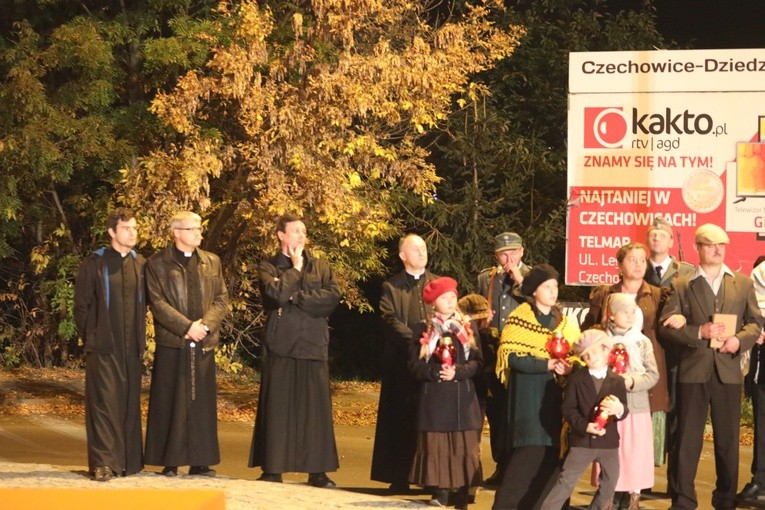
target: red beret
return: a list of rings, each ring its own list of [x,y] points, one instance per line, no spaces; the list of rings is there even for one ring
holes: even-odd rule
[[[453,278],[447,277],[439,277],[427,283],[423,290],[423,301],[429,304],[433,304],[438,297],[447,292],[451,291],[457,294],[457,282]]]

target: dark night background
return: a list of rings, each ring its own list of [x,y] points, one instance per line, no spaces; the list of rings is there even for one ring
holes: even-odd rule
[[[712,49],[757,48],[765,46],[765,0],[661,0],[655,2],[659,30],[666,38],[676,41],[681,47],[691,49]]]

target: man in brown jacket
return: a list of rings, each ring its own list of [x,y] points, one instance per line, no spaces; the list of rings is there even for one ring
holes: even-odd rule
[[[680,347],[681,353],[678,371],[678,423],[677,444],[672,453],[676,468],[671,508],[694,509],[698,506],[694,484],[703,443],[705,421],[710,407],[718,481],[712,497],[712,507],[724,510],[734,509],[738,477],[742,377],[740,361],[741,353],[751,349],[760,332],[762,320],[751,279],[728,268],[724,262],[728,236],[722,228],[713,224],[704,224],[697,229],[695,239],[700,262],[691,276],[678,278],[673,284],[673,291],[662,313],[660,335]],[[727,317],[735,323],[726,328]]]
[[[162,475],[177,476],[177,466],[190,466],[189,475],[213,476],[217,473],[208,466],[221,462],[217,434],[217,413],[215,367],[215,348],[218,344],[221,324],[228,311],[228,296],[219,257],[198,248],[202,239],[201,217],[191,212],[179,212],[170,220],[173,244],[149,258],[146,276],[149,300],[154,320],[156,347],[151,385],[145,454],[147,464],[165,466]]]

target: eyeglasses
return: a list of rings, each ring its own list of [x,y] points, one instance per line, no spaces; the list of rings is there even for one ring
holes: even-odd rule
[[[202,227],[175,227],[175,230],[191,231],[193,232],[200,233],[204,232]]]

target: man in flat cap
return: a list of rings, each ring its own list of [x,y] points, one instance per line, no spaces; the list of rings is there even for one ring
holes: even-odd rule
[[[678,426],[677,443],[672,453],[676,468],[671,483],[672,509],[694,509],[699,506],[694,484],[703,443],[705,422],[710,406],[713,432],[717,480],[710,507],[724,510],[736,508],[736,496],[739,460],[739,430],[742,382],[740,359],[742,353],[752,348],[759,335],[763,319],[758,306],[752,280],[740,273],[732,271],[724,262],[728,236],[722,228],[713,224],[704,224],[696,230],[695,240],[700,262],[692,274],[675,280],[672,285],[673,290],[660,318],[660,330],[664,338],[679,347],[681,354],[678,370],[677,399]]]
[[[672,281],[677,277],[689,275],[695,270],[693,265],[683,261],[679,261],[668,253],[674,244],[674,239],[672,227],[666,219],[657,216],[648,231],[646,243],[649,249],[650,253],[645,279],[649,284],[659,287],[670,287]]]
[[[496,350],[505,321],[512,311],[524,301],[519,289],[524,277],[531,269],[521,261],[524,251],[522,237],[514,232],[504,232],[494,237],[494,249],[497,265],[483,270],[479,273],[477,281],[477,292],[487,298],[492,314],[490,325],[492,334],[487,345],[482,346],[490,393],[487,398],[486,412],[490,427],[490,441],[493,459],[497,462],[497,471],[486,480],[486,485],[498,485],[502,478],[502,472],[508,451],[505,443],[507,391],[496,378],[494,368],[496,360]]]

